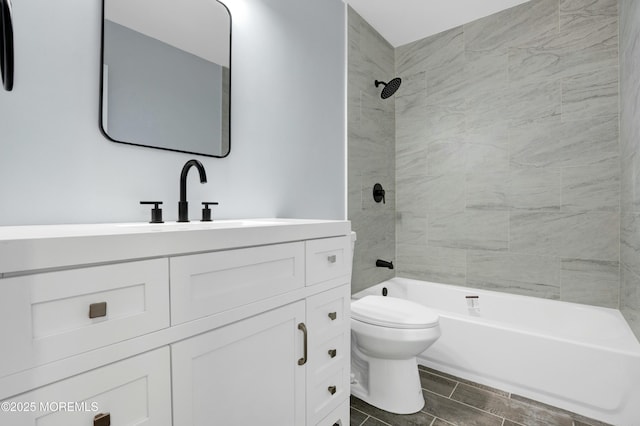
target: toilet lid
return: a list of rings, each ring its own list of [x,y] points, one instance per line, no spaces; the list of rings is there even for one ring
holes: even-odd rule
[[[366,323],[394,328],[404,328],[409,329],[434,327],[438,324],[439,318],[438,314],[426,307],[417,303],[407,300],[398,298],[373,295],[369,295],[362,298],[351,303],[351,314],[352,318]]]

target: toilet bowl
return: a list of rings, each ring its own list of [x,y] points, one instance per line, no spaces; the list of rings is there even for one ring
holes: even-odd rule
[[[351,394],[374,406],[393,413],[402,414],[414,413],[420,411],[425,403],[418,373],[416,356],[424,351],[440,337],[439,317],[435,312],[419,304],[399,298],[370,295],[351,302],[351,369],[352,375]]]

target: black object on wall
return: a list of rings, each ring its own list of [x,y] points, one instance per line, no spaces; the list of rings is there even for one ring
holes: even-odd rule
[[[376,183],[373,188],[373,196],[374,200],[376,203],[380,203],[381,201],[386,204],[385,195],[385,191],[380,183]]]
[[[394,269],[394,266],[392,261],[386,261],[381,259],[377,259],[376,262],[376,267],[381,267],[390,269]]]
[[[391,80],[387,83],[383,82],[384,81],[375,80],[375,86],[378,87],[382,84],[384,87],[381,93],[381,98],[386,99],[390,97],[397,91],[401,84],[401,78],[397,77]]]
[[[13,30],[11,7],[10,0],[0,0],[0,73],[4,89],[10,92],[13,88],[14,66],[14,53]]]

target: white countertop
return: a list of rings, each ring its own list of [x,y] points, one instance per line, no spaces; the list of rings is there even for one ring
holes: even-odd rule
[[[0,227],[0,274],[17,273],[32,270],[67,267],[78,265],[167,256],[196,252],[209,251],[344,235],[348,235],[351,230],[349,221],[265,218],[261,219],[221,220],[210,222],[192,222],[184,223],[168,222],[163,224],[133,223],[47,225]]]

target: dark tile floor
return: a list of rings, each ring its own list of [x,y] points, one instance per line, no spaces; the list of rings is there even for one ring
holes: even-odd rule
[[[604,423],[522,397],[466,380],[425,367],[419,366],[419,372],[426,404],[422,411],[408,415],[400,415],[389,413],[372,406],[357,398],[351,396],[351,426],[380,426],[384,425],[399,426],[449,426],[453,425],[466,426],[607,426]]]

